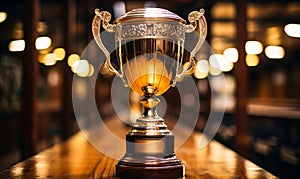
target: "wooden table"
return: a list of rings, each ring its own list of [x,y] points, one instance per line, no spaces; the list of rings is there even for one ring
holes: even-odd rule
[[[115,166],[117,160],[109,157],[96,150],[88,141],[80,131],[65,142],[56,145],[28,159],[17,164],[6,170],[0,171],[0,179],[15,178],[115,178]],[[199,140],[202,134],[198,132],[194,132],[186,142],[176,152],[177,157],[181,159],[185,166],[186,172],[185,178],[238,178],[251,178],[255,179],[260,178],[278,178],[262,168],[245,159],[233,151],[227,148],[216,141],[212,141],[203,149],[199,149]],[[107,125],[112,126],[120,125],[119,128],[122,128],[121,132],[126,132],[127,128],[123,125],[117,124],[113,120]],[[116,148],[111,150],[123,152],[125,150]]]

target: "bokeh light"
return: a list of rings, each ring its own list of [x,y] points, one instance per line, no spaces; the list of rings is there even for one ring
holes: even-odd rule
[[[283,47],[279,46],[267,46],[265,50],[265,54],[268,58],[273,59],[282,59],[285,55],[285,51]]]
[[[89,72],[88,77],[92,76],[94,73],[94,67],[91,63],[89,66]]]
[[[285,33],[289,36],[291,37],[295,37],[300,38],[300,24],[287,24],[284,28]]]
[[[7,18],[7,13],[5,12],[0,12],[0,23],[4,22]]]
[[[259,63],[259,57],[257,55],[253,54],[247,54],[246,57],[246,62],[247,66],[252,67],[257,66]]]
[[[72,66],[72,71],[77,74],[77,75],[81,77],[85,77],[89,76],[90,72],[90,65],[88,61],[83,59],[80,60],[75,62],[73,68]]]
[[[37,50],[43,50],[49,48],[51,46],[51,42],[52,42],[51,38],[46,36],[41,36],[43,37],[38,37],[36,40],[35,45]]]
[[[228,60],[224,55],[220,54],[214,54],[209,57],[209,62],[211,67],[218,69],[224,72],[228,72],[232,70],[234,65],[233,64],[233,63]]]
[[[234,63],[238,61],[238,50],[235,48],[228,48],[224,50],[223,54],[229,61]]]
[[[263,46],[261,42],[257,41],[247,41],[245,45],[245,49],[247,54],[258,54],[262,53],[263,50]]]
[[[199,60],[196,65],[194,72],[194,74],[195,78],[199,79],[203,79],[207,77],[209,72],[210,68],[208,61],[203,59],[204,60]]]
[[[62,48],[56,48],[56,50],[55,48],[53,52],[56,56],[56,60],[58,60],[59,61],[64,59],[66,54],[65,50]]]
[[[223,73],[222,72],[220,69],[212,67],[213,66],[210,66],[210,69],[209,73],[214,76],[217,76]]]
[[[52,53],[48,53],[50,54],[46,54],[44,57],[44,61],[43,59],[44,65],[48,66],[52,66],[52,65],[56,64],[57,60],[56,62],[56,55]]]
[[[196,71],[198,71],[204,73],[208,73],[210,68],[209,66],[209,62],[206,60],[199,60],[196,65]]]
[[[9,51],[14,52],[24,51],[25,47],[25,41],[23,40],[13,40],[15,41],[11,41],[8,46]]]
[[[208,72],[204,73],[200,71],[196,70],[195,69],[194,74],[195,78],[199,79],[203,79],[207,77],[208,76]]]
[[[80,60],[80,56],[77,54],[71,54],[68,58],[68,64],[71,68],[75,66],[75,62]]]

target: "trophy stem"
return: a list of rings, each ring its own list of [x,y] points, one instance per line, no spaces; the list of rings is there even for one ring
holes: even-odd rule
[[[138,119],[137,118],[137,122],[143,122],[141,121],[150,122],[163,122],[164,120],[160,117],[158,115],[156,111],[156,108],[157,104],[161,101],[154,95],[150,96],[144,96],[140,101],[144,108],[143,115],[143,116]]]
[[[149,116],[153,117],[154,116],[158,116],[156,110],[156,106],[160,101],[156,96],[153,96],[149,97],[143,97],[141,100],[141,102],[144,108],[143,116]]]
[[[156,110],[156,106],[159,102],[159,99],[154,95],[146,95],[140,100],[144,108],[143,116],[139,117],[126,136],[126,153],[122,159],[116,164],[116,176],[122,178],[178,178],[184,176],[184,166],[174,153],[174,135],[167,127],[164,122],[164,119],[158,116]]]

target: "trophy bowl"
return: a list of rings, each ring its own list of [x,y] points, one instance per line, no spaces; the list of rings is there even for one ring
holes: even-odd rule
[[[144,109],[143,115],[138,118],[126,136],[126,152],[123,158],[120,159],[116,165],[116,176],[123,178],[133,177],[136,178],[177,178],[185,176],[184,166],[174,153],[174,136],[164,123],[164,119],[159,116],[156,111],[156,107],[159,102],[158,96],[166,92],[171,86],[175,86],[177,81],[189,73],[195,65],[195,55],[202,45],[206,36],[207,28],[203,10],[190,12],[188,19],[190,24],[177,15],[167,10],[159,8],[139,8],[128,12],[110,24],[111,16],[109,12],[96,9],[92,27],[93,34],[96,42],[107,58],[105,62],[105,66],[123,81],[124,85],[129,87],[142,96],[140,101]],[[183,68],[183,61],[185,33],[190,33],[196,30],[197,28],[200,36],[194,49],[191,51],[187,67]],[[100,34],[101,22],[103,27],[106,31],[115,33],[116,58],[111,58],[109,53],[101,41]]]

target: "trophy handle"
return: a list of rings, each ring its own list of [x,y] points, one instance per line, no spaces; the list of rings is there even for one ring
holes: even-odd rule
[[[106,67],[118,77],[121,78],[125,86],[127,85],[127,84],[124,79],[122,74],[121,74],[115,69],[111,63],[110,58],[110,54],[108,50],[104,46],[100,36],[101,22],[102,19],[102,25],[104,29],[108,32],[115,32],[115,26],[111,24],[109,24],[109,22],[111,19],[111,15],[109,12],[105,11],[100,11],[97,7],[95,10],[95,15],[92,24],[92,28],[93,36],[96,42],[99,47],[103,52],[106,57],[105,66]]]
[[[194,31],[195,30],[197,26],[197,22],[198,22],[199,32],[199,39],[194,49],[192,50],[191,55],[194,59],[196,54],[197,53],[203,44],[205,40],[207,33],[207,23],[204,14],[205,13],[204,9],[200,9],[200,11],[195,11],[191,12],[188,16],[188,21],[189,19],[190,23],[189,25],[186,25],[186,33],[190,33]]]
[[[207,33],[207,23],[204,15],[205,11],[204,9],[200,9],[199,11],[193,11],[188,15],[188,19],[190,23],[191,24],[186,25],[186,33],[189,33],[194,32],[198,25],[199,31],[199,38],[197,43],[193,50],[189,53],[191,54],[189,63],[186,69],[184,69],[181,73],[176,75],[176,78],[173,85],[175,85],[176,81],[181,78],[187,74],[191,72],[191,71],[194,67],[196,65],[196,61],[195,56],[196,54],[202,46],[205,40]]]

